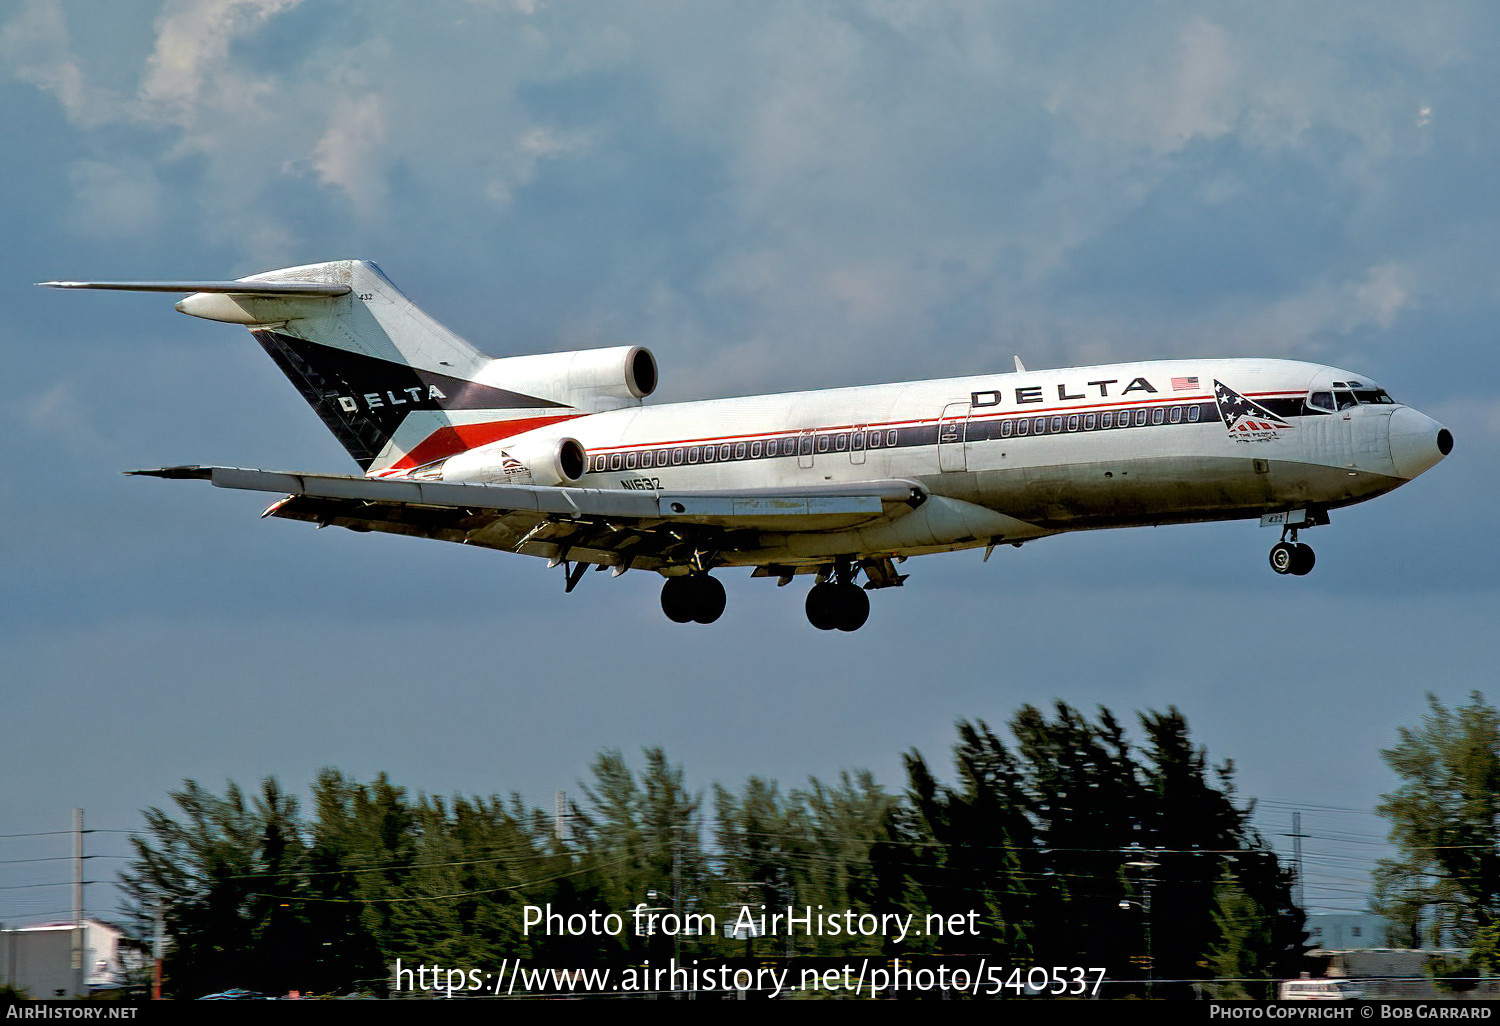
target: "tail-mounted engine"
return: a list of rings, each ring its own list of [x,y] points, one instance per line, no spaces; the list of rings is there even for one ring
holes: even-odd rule
[[[500,485],[572,486],[584,476],[588,463],[586,451],[579,441],[571,437],[521,438],[513,443],[495,443],[452,456],[441,465],[441,480],[462,483]]]
[[[640,345],[502,358],[490,361],[478,378],[480,382],[564,403],[587,413],[597,413],[636,405],[655,390],[658,380],[657,364],[651,352]]]

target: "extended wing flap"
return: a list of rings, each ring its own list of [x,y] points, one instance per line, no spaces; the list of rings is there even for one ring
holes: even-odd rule
[[[551,514],[633,518],[652,518],[661,516],[655,494],[612,490],[550,488],[526,486],[500,486],[369,478],[344,475],[300,474],[228,467],[176,467],[132,472],[128,473],[177,479],[208,480],[217,487],[287,493],[293,495],[444,507]]]
[[[892,480],[771,490],[682,491],[662,493],[627,490],[485,485],[278,472],[242,468],[187,466],[129,472],[166,478],[206,480],[218,487],[285,493],[287,497],[267,510],[268,515],[342,527],[427,537],[553,557],[570,552],[581,561],[658,567],[685,562],[698,547],[730,548],[753,542],[760,532],[836,530],[895,519],[927,501],[927,491],[912,481]]]
[[[604,520],[551,518],[534,513],[453,508],[298,495],[285,497],[267,510],[265,515],[352,530],[421,537],[560,560],[565,559],[605,566],[631,566],[642,569],[655,569],[687,563],[697,547],[721,548],[730,534],[697,527],[684,530],[610,523]]]

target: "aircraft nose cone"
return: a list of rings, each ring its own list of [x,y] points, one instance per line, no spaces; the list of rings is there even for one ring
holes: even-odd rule
[[[1394,411],[1390,419],[1390,443],[1393,462],[1399,475],[1408,479],[1416,477],[1438,463],[1453,450],[1453,437],[1450,431],[1434,420],[1410,408],[1404,407]]]

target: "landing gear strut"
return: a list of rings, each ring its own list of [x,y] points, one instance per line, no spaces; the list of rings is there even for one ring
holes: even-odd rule
[[[1302,576],[1308,574],[1315,566],[1315,554],[1309,545],[1297,542],[1297,530],[1294,526],[1283,529],[1283,540],[1279,542],[1270,550],[1269,561],[1272,568],[1277,574]]]
[[[809,623],[821,630],[856,631],[866,623],[870,610],[870,604],[866,592],[853,583],[855,567],[852,561],[842,561],[836,565],[832,580],[823,580],[816,584],[808,594],[805,608]]]
[[[680,624],[695,621],[702,624],[714,623],[722,614],[726,605],[726,594],[721,582],[706,573],[693,573],[686,575],[665,578],[661,594],[661,606],[668,618]]]

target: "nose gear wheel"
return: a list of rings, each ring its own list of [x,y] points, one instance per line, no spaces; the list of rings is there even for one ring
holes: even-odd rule
[[[1303,576],[1309,573],[1315,565],[1315,555],[1311,547],[1305,544],[1284,541],[1276,544],[1270,551],[1269,561],[1272,568],[1277,574]]]

